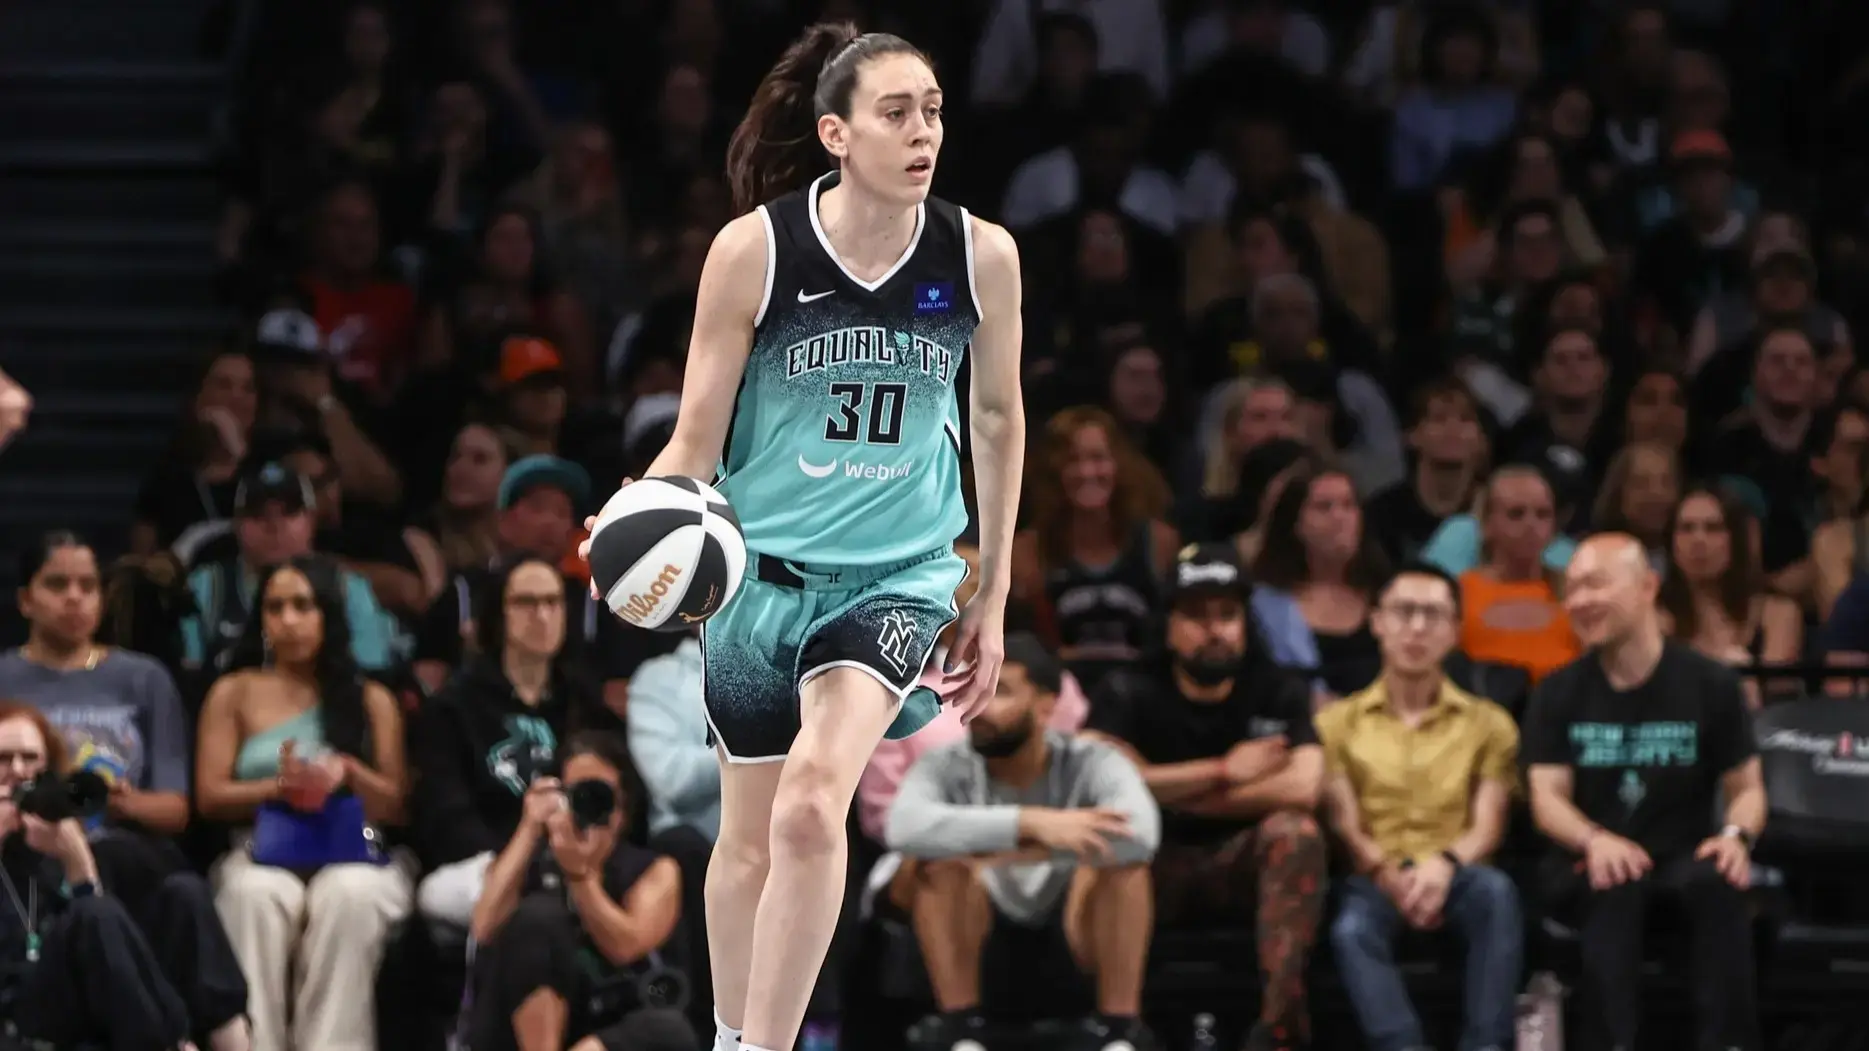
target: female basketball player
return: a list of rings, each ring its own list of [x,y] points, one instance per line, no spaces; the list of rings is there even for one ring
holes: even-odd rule
[[[969,720],[996,691],[1025,431],[1019,378],[1020,276],[1015,246],[1008,233],[928,194],[943,136],[941,91],[927,58],[901,38],[829,24],[810,27],[763,80],[729,147],[729,174],[742,215],[718,234],[704,266],[678,425],[648,474],[714,479],[740,517],[750,554],[748,578],[735,599],[703,628],[707,714],[723,764],[721,829],[708,874],[705,899],[719,1020],[716,1051],[789,1051],[798,1031],[844,899],[846,811],[875,744],[919,730],[938,710],[932,692],[915,685],[939,634],[956,616],[952,595],[967,571],[951,544],[964,527],[956,372],[972,347],[971,424],[981,523],[981,588],[960,616],[954,666],[966,668],[955,703]]]

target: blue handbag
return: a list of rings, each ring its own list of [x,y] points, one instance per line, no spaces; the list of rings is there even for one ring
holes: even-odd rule
[[[332,795],[318,812],[305,812],[277,802],[264,803],[257,812],[250,847],[251,858],[256,864],[309,873],[333,864],[387,864],[387,860],[376,838],[375,830],[367,824],[361,799],[349,793]]]

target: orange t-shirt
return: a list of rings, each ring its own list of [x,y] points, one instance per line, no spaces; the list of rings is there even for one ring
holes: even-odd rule
[[[1527,668],[1534,682],[1581,655],[1581,648],[1561,603],[1549,583],[1543,580],[1508,582],[1496,580],[1475,569],[1460,575],[1463,614],[1460,646],[1474,660]]]

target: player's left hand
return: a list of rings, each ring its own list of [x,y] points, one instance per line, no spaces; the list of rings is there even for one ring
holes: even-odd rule
[[[954,644],[947,657],[943,671],[950,685],[958,686],[949,696],[949,704],[959,710],[963,725],[968,724],[990,703],[996,691],[1004,656],[1004,599],[994,600],[980,593],[969,601],[963,611]]]
[[[1695,856],[1698,860],[1711,859],[1720,875],[1738,889],[1744,890],[1750,887],[1751,864],[1749,851],[1744,843],[1737,836],[1717,835],[1704,840],[1697,849]]]

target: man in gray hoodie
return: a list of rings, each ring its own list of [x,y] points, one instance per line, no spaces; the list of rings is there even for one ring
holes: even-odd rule
[[[1152,917],[1149,863],[1159,841],[1161,814],[1131,761],[1107,744],[1044,730],[1061,685],[1062,667],[1034,636],[1017,632],[1006,638],[1006,656],[997,695],[969,729],[969,739],[922,755],[904,780],[887,820],[887,843],[917,867],[911,914],[941,1014],[916,1027],[915,1047],[946,1051],[987,1028],[981,989],[1005,994],[1021,1015],[1041,1017],[1060,1012],[1042,994],[1059,987],[1083,987],[1076,974],[1094,979],[1096,1012],[1082,1027],[1097,1047],[1151,1044],[1137,1017]],[[982,970],[1003,971],[1000,980],[982,983]]]

